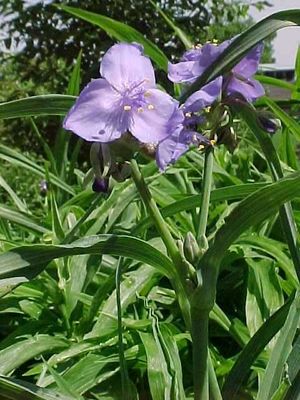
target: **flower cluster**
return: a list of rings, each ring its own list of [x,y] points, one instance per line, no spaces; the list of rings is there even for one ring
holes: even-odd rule
[[[262,50],[261,43],[253,48],[228,74],[218,77],[194,93],[182,104],[163,91],[156,87],[154,70],[149,58],[143,54],[143,47],[137,44],[120,43],[111,47],[103,57],[100,68],[101,78],[92,80],[83,90],[75,103],[64,120],[64,128],[73,132],[87,141],[105,143],[112,143],[129,134],[142,146],[155,148],[157,165],[163,171],[169,164],[173,163],[192,146],[204,148],[213,144],[212,132],[217,130],[216,121],[212,117],[213,111],[222,105],[222,100],[236,95],[245,99],[245,101],[251,102],[264,94],[264,88],[252,77],[257,70]],[[231,42],[226,41],[219,45],[208,43],[203,46],[198,46],[186,52],[179,63],[173,64],[169,63],[168,70],[168,77],[172,82],[188,85],[194,82],[222,53]],[[101,179],[98,173],[97,180]]]

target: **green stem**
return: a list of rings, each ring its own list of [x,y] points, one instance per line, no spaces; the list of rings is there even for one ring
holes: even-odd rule
[[[197,239],[200,244],[205,236],[207,224],[209,207],[210,203],[210,196],[212,183],[213,159],[213,148],[212,146],[207,149],[205,156],[204,168],[202,186],[202,191],[201,206],[199,214],[199,222]]]
[[[177,294],[179,304],[188,330],[191,326],[190,307],[185,282],[186,277],[185,272],[186,270],[179,250],[169,230],[167,225],[160,212],[148,188],[135,160],[131,160],[131,173],[137,189],[144,203],[146,208],[156,227],[156,228],[166,247],[169,255],[172,260],[175,267],[174,272],[174,277],[172,280],[172,284]]]
[[[192,311],[192,330],[193,352],[193,368],[194,390],[194,400],[209,400],[209,390],[208,357],[208,334],[209,314],[209,310],[202,310],[196,309]]]
[[[167,227],[166,223],[161,214],[154,200],[153,199],[135,160],[131,160],[131,167],[132,177],[138,190],[145,205],[160,235],[175,266],[180,267],[182,263],[181,255],[174,240]]]
[[[128,385],[129,380],[124,351],[123,334],[122,317],[121,294],[120,286],[121,282],[122,266],[122,257],[120,257],[117,264],[115,281],[116,279],[116,295],[117,311],[118,333],[119,358],[120,362],[121,384],[122,395],[122,399],[129,400]]]

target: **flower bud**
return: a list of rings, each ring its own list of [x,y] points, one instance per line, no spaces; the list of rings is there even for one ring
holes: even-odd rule
[[[109,178],[95,178],[92,187],[93,191],[97,193],[106,193],[108,192],[109,184]]]
[[[198,259],[200,255],[200,250],[196,240],[194,236],[191,232],[188,232],[184,240],[184,245],[183,243],[184,250],[184,254],[187,260],[192,264],[194,264]]]
[[[266,112],[260,112],[257,117],[259,125],[261,126],[261,128],[270,134],[275,134],[277,130],[281,129],[281,123],[280,119],[274,117],[274,115],[270,113]]]

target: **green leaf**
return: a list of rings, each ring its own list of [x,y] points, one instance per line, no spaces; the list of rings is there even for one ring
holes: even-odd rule
[[[138,269],[126,274],[120,286],[121,297],[121,304],[122,312],[124,312],[128,306],[136,300],[136,294],[146,290],[146,288],[151,286],[158,281],[158,275],[155,269],[146,265],[141,265]],[[99,338],[105,336],[110,335],[117,330],[117,313],[116,290],[109,297],[101,309],[100,315],[91,332],[86,335],[88,339],[97,337]]]
[[[269,134],[263,130],[262,130],[257,121],[257,117],[255,111],[251,106],[241,102],[236,108],[253,133],[260,144],[269,166],[273,180],[276,181],[284,176],[283,174],[279,158],[273,144]],[[286,203],[281,206],[279,211],[281,223],[287,242],[297,275],[300,280],[300,253],[298,239],[298,233],[294,218],[293,211],[290,203]]]
[[[287,89],[291,91],[295,89],[295,85],[294,84],[281,79],[276,78],[264,75],[255,74],[255,79],[263,84],[274,86],[281,88]],[[262,101],[263,101],[267,98],[263,96]]]
[[[240,399],[239,395],[239,391],[242,386],[244,381],[249,374],[252,364],[270,341],[274,337],[284,324],[285,321],[294,298],[293,296],[276,312],[264,323],[249,341],[240,354],[225,381],[222,390],[223,399],[226,400]]]
[[[183,384],[182,368],[181,363],[178,347],[174,335],[169,327],[165,324],[160,324],[160,332],[163,339],[165,355],[166,354],[168,355],[168,359],[169,371],[172,377],[172,390],[173,398],[179,400],[186,400]]]
[[[252,226],[254,226],[277,212],[280,205],[300,195],[300,173],[295,173],[286,178],[281,179],[270,185],[255,192],[239,203],[239,204],[229,215],[225,220],[224,225],[217,231],[214,242],[205,254],[200,261],[201,265],[213,265],[214,267],[220,263],[226,251],[233,242],[244,232]]]
[[[28,281],[39,274],[52,259],[74,255],[95,254],[108,254],[118,256],[122,256],[134,259],[150,265],[162,274],[170,278],[176,275],[173,265],[168,257],[146,242],[142,240],[128,236],[102,235],[83,238],[68,245],[36,245],[19,247],[0,255],[0,290],[6,293],[13,288],[12,283],[6,279],[17,278],[22,282]]]
[[[0,119],[8,119],[13,118],[33,116],[50,115],[65,115],[75,102],[76,98],[75,96],[62,95],[54,94],[44,95],[30,97],[12,101],[4,103],[0,103]]]
[[[273,101],[269,98],[265,97],[264,100],[266,104],[274,113],[287,127],[297,140],[300,141],[300,125],[296,122],[294,118],[293,118],[282,109]]]
[[[0,377],[0,391],[2,400],[46,400],[72,400],[75,398],[59,394],[55,391],[41,388],[31,383],[27,382],[17,379],[12,378]]]
[[[147,366],[148,380],[151,394],[153,399],[158,400],[163,400],[171,398],[171,393],[172,381],[171,376],[168,371],[167,363],[160,343],[158,338],[151,333],[139,332],[140,337],[144,345],[147,357]]]
[[[298,46],[297,54],[296,58],[295,69],[295,76],[296,80],[295,81],[294,90],[292,94],[292,99],[295,99],[300,100],[300,47]]]
[[[61,393],[65,395],[71,396],[74,400],[83,400],[83,397],[81,396],[75,391],[70,386],[61,375],[54,370],[46,361],[44,361],[51,375],[54,379]]]
[[[106,32],[110,36],[120,41],[127,42],[136,42],[142,44],[144,47],[145,52],[155,63],[161,70],[167,71],[167,66],[168,60],[164,53],[152,42],[146,38],[139,32],[130,26],[116,20],[110,18],[106,16],[90,12],[77,8],[67,6],[63,5],[56,5],[56,7],[78,18],[80,18],[94,25],[98,26]]]
[[[81,66],[82,50],[80,50],[69,81],[67,92],[68,95],[73,96],[77,96],[79,95],[80,87],[80,70]]]
[[[176,36],[180,39],[184,46],[188,49],[193,47],[193,43],[186,33],[174,23],[174,21],[164,13],[157,3],[153,2],[155,1],[150,0],[150,2],[174,32]]]
[[[279,308],[283,305],[283,297],[281,287],[279,283],[278,277],[275,271],[275,264],[266,259],[260,260],[255,260],[248,258],[246,260],[249,267],[248,272],[247,292],[246,303],[246,318],[248,329],[252,337],[262,324]]]
[[[26,229],[27,230],[32,231],[36,233],[48,233],[51,231],[46,227],[44,226],[39,224],[36,218],[29,214],[22,213],[11,209],[11,208],[4,206],[0,205],[0,217],[4,219],[14,223]]]
[[[217,202],[242,199],[252,193],[256,190],[265,186],[269,184],[265,183],[250,183],[252,184],[247,184],[231,186],[216,189],[211,191],[211,202]],[[201,195],[197,194],[198,195],[191,195],[187,196],[182,199],[175,201],[171,204],[167,206],[160,209],[161,214],[165,218],[172,216],[177,213],[197,208],[200,205]],[[152,225],[152,221],[150,217],[148,217],[143,220],[133,229],[132,234],[137,235],[145,229]]]
[[[46,170],[39,165],[15,150],[3,145],[0,145],[0,158],[12,164],[12,165],[16,165],[26,169],[39,176],[44,180],[46,176]],[[66,192],[70,194],[74,195],[74,191],[73,188],[55,175],[51,173],[49,175],[52,184],[60,188]]]
[[[271,398],[272,396],[279,387],[282,376],[284,372],[285,364],[292,349],[292,345],[300,320],[300,292],[298,291],[295,296],[295,298],[290,308],[287,318],[274,347],[261,383],[258,390],[257,400],[263,400]]]
[[[228,71],[233,67],[256,45],[280,29],[291,26],[300,25],[300,10],[296,9],[275,13],[262,20],[237,36],[226,49],[203,73],[184,93],[180,100],[183,102],[194,92],[207,83],[212,80]]]
[[[251,246],[251,248],[255,249],[267,254],[278,262],[278,266],[283,270],[287,278],[292,284],[295,289],[298,287],[298,280],[291,260],[285,253],[286,246],[282,243],[276,240],[266,237],[252,234],[248,236],[242,236],[237,242],[238,244],[247,245]]]
[[[8,193],[12,200],[20,211],[25,213],[27,212],[27,208],[25,204],[23,202],[18,196],[15,192],[9,185],[1,175],[0,177],[0,186]]]
[[[0,374],[4,375],[8,374],[29,360],[45,352],[49,352],[69,346],[69,343],[65,340],[61,338],[48,335],[37,335],[27,339],[15,343],[11,346],[7,347],[0,351]]]

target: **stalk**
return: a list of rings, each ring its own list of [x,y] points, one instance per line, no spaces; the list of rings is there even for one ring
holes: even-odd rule
[[[137,164],[136,160],[131,160],[131,167],[132,177],[149,214],[153,221],[160,235],[175,266],[180,267],[182,264],[182,259],[178,248],[170,232],[167,227],[166,223],[161,214],[146,184]]]
[[[193,352],[193,369],[194,391],[194,400],[209,400],[209,390],[208,357],[208,333],[209,311],[207,310],[201,311],[197,309],[192,309],[192,330]]]
[[[203,242],[205,236],[207,224],[209,207],[210,203],[210,197],[212,182],[213,160],[213,147],[211,146],[206,150],[205,157],[203,177],[202,186],[202,194],[200,210],[199,215],[199,221],[197,238],[199,243]]]
[[[139,169],[137,162],[135,160],[131,160],[131,171],[133,180],[149,214],[155,225],[157,230],[167,249],[168,253],[174,264],[174,277],[171,283],[176,292],[180,306],[187,329],[190,329],[191,325],[190,307],[185,282],[186,278],[185,273],[186,269],[183,263],[182,257],[176,244],[167,226],[167,225],[160,212]]]

